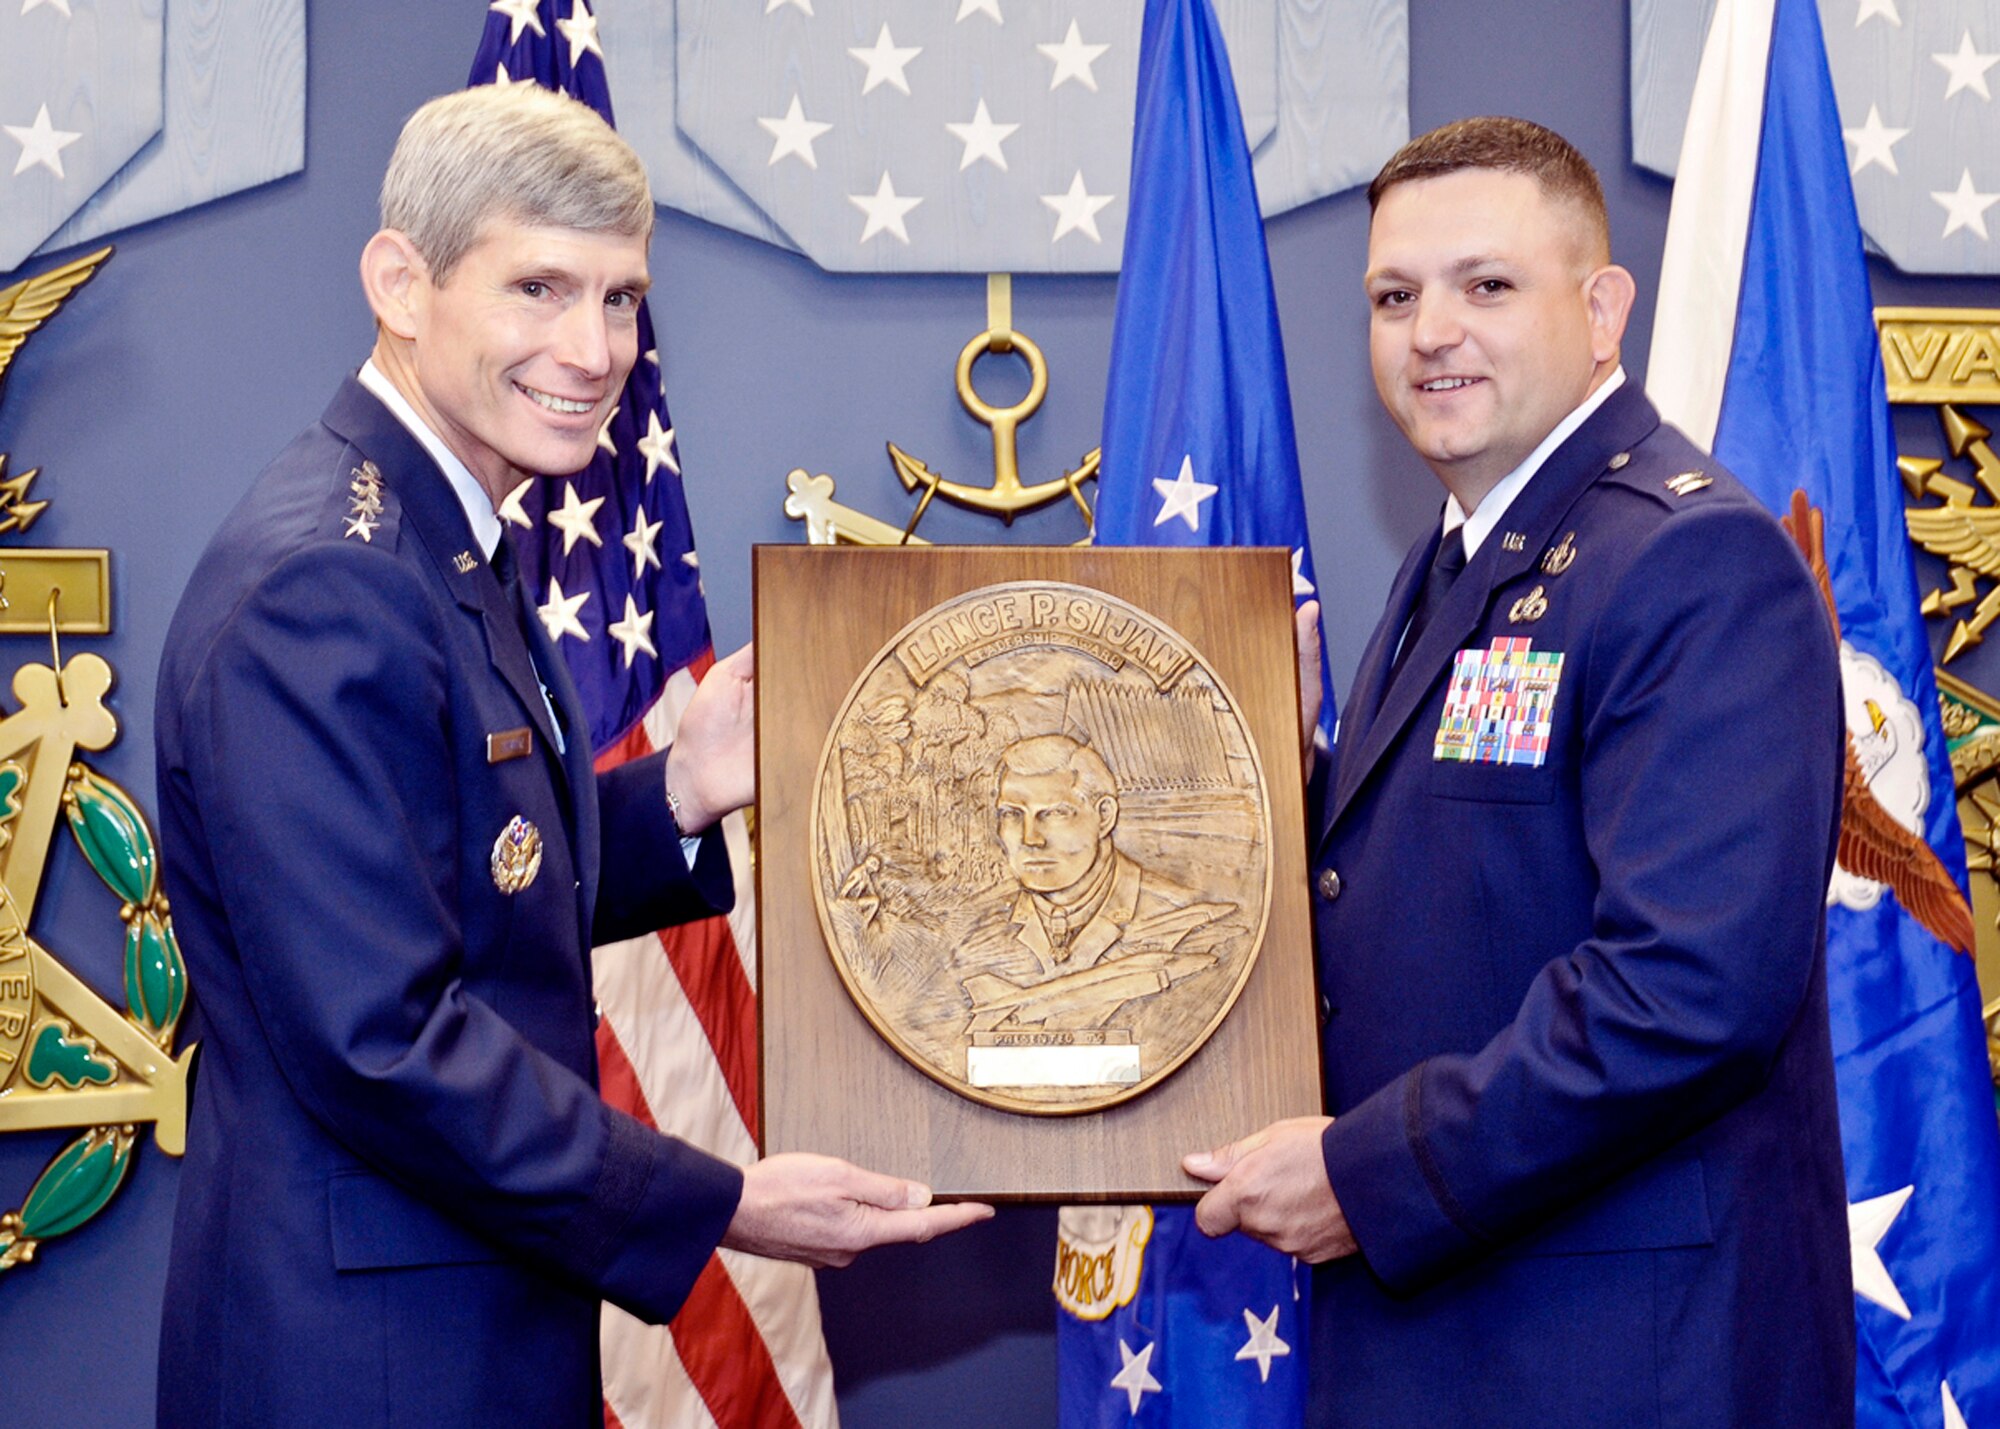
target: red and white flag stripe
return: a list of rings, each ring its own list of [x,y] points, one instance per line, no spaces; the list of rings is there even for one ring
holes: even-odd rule
[[[740,813],[723,825],[737,885],[735,910],[730,914],[594,950],[595,989],[602,1015],[597,1036],[603,1097],[658,1129],[743,1165],[756,1158],[756,924],[747,829]],[[612,1429],[831,1429],[839,1423],[813,1275],[803,1267],[723,1250],[711,1259],[678,1317],[668,1326],[649,1326],[606,1304],[601,1329],[607,1425]],[[619,746],[600,753],[601,768],[670,744],[678,716],[714,657],[708,652],[673,677],[645,719]]]

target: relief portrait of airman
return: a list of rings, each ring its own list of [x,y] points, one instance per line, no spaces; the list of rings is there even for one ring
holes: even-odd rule
[[[1071,1110],[1118,1101],[1183,1061],[1218,1024],[1249,971],[1269,896],[1261,833],[1268,820],[1258,761],[1231,700],[1204,665],[1153,618],[1095,592],[1065,598],[1066,605],[977,591],[965,598],[1020,617],[1018,630],[997,615],[985,647],[933,647],[905,631],[856,686],[823,760],[818,822],[822,920],[844,981],[876,1029],[923,1071],[969,1095],[1020,1110]],[[1140,635],[1151,658],[1129,658]],[[951,627],[936,611],[935,639]]]

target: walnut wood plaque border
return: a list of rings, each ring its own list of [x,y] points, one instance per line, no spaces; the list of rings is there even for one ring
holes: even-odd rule
[[[1189,1199],[1203,1188],[1179,1169],[1180,1156],[1322,1106],[1301,781],[1297,776],[1297,688],[1289,553],[1277,549],[1165,550],[993,547],[903,549],[759,545],[753,554],[757,684],[758,781],[757,856],[761,1028],[760,1125],[764,1152],[819,1151],[929,1183],[940,1195],[1021,1200]],[[1272,824],[1270,905],[1253,971],[1224,1022],[1183,1066],[1141,1095],[1104,1110],[1065,1116],[1036,1116],[984,1105],[943,1086],[908,1062],[870,1024],[843,984],[827,946],[813,892],[811,812],[817,771],[829,731],[857,679],[889,639],[930,608],[982,586],[1027,580],[1087,586],[1131,603],[1185,636],[1235,697],[1261,761]]]

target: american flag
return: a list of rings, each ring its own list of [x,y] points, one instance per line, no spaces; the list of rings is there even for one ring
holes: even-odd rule
[[[587,709],[600,770],[663,747],[714,653],[651,316],[642,302],[638,316],[640,356],[588,468],[572,477],[526,481],[503,501],[501,517],[521,530],[516,542],[523,575],[553,641],[565,655]],[[597,1038],[603,1097],[647,1123],[740,1164],[755,1160],[757,1119],[755,940],[748,843],[741,814],[723,826],[738,886],[735,913],[594,950],[594,978],[602,1015]],[[608,1304],[603,1310],[602,1339],[607,1425],[614,1429],[835,1425],[837,1416],[813,1278],[804,1267],[719,1250],[671,1326],[647,1326]],[[492,0],[468,84],[532,82],[570,94],[613,121],[603,54],[587,0]]]

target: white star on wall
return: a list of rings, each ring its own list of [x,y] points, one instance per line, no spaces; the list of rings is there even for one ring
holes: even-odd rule
[[[924,200],[920,197],[901,197],[896,194],[889,174],[885,169],[874,195],[849,195],[849,200],[868,216],[859,242],[864,244],[879,233],[888,231],[907,246],[910,241],[904,220],[906,215]]]
[[[1135,1354],[1121,1337],[1118,1343],[1123,1363],[1121,1369],[1110,1381],[1110,1388],[1124,1390],[1128,1395],[1131,1415],[1136,1416],[1144,1393],[1158,1393],[1162,1388],[1160,1382],[1150,1374],[1149,1362],[1155,1346],[1152,1342]]]
[[[1195,480],[1190,454],[1185,456],[1175,481],[1155,478],[1152,484],[1163,499],[1162,507],[1153,524],[1155,528],[1178,516],[1191,531],[1199,531],[1199,509],[1202,503],[1213,498],[1219,488],[1215,485]]]
[[[812,143],[834,127],[829,123],[811,121],[804,116],[800,95],[794,92],[786,115],[775,118],[759,117],[756,122],[774,137],[774,143],[768,164],[774,167],[783,157],[796,156],[814,170],[818,167]]]
[[[1057,213],[1058,218],[1051,242],[1058,242],[1070,232],[1082,232],[1094,242],[1102,242],[1095,215],[1115,200],[1114,196],[1088,194],[1080,168],[1075,173],[1068,191],[1064,194],[1040,196],[1043,204]]]
[[[601,497],[580,501],[573,482],[566,481],[563,506],[547,513],[547,523],[562,532],[564,538],[563,555],[568,556],[578,540],[586,540],[601,548],[603,543],[594,526],[595,514],[606,498]]]
[[[1866,121],[1860,129],[1843,129],[1843,135],[1855,148],[1851,174],[1858,174],[1871,164],[1878,164],[1892,174],[1899,173],[1892,146],[1908,135],[1910,130],[1906,128],[1891,128],[1883,125],[1877,105],[1871,104]]]
[[[648,522],[643,511],[635,512],[635,526],[621,539],[624,546],[633,554],[634,562],[633,580],[641,579],[648,564],[657,569],[663,569],[657,553],[657,540],[664,525],[664,521]]]
[[[811,4],[811,0],[768,0],[765,13],[769,15],[785,5],[790,3],[810,18],[814,15]]]
[[[1860,0],[1854,28],[1858,28],[1870,18],[1877,17],[1885,18],[1892,24],[1900,27],[1901,19],[1896,7],[1896,0]]]
[[[1276,1357],[1288,1356],[1291,1352],[1290,1346],[1276,1335],[1276,1327],[1280,1308],[1275,1304],[1267,1317],[1259,1319],[1247,1308],[1242,1312],[1249,1332],[1249,1340],[1235,1353],[1236,1361],[1253,1360],[1259,1365],[1260,1383],[1268,1383],[1271,1360]]]
[[[73,18],[70,6],[70,0],[23,0],[23,4],[20,12],[23,17],[43,5],[48,5],[58,10],[65,18]]]
[[[1913,1185],[1900,1190],[1851,1204],[1848,1209],[1852,1276],[1856,1294],[1885,1308],[1903,1320],[1911,1320],[1911,1313],[1880,1255],[1878,1248],[1880,1242],[1913,1193]]]
[[[523,480],[510,491],[496,510],[496,514],[503,520],[525,529],[532,529],[533,524],[522,503],[525,496],[533,484],[533,477]]]
[[[999,6],[999,0],[961,0],[956,17],[956,22],[961,22],[976,13],[986,14],[997,24],[1005,24]]]
[[[492,0],[488,11],[503,15],[511,21],[509,45],[517,44],[525,30],[532,29],[537,36],[545,36],[546,32],[537,12],[539,0]]]
[[[1945,97],[1949,98],[1964,89],[1972,89],[1982,98],[1990,101],[1991,96],[1986,79],[1986,71],[2000,61],[2000,54],[1976,53],[1969,29],[1963,32],[1960,47],[1954,52],[1932,54],[1933,60],[1947,71],[1949,79]]]
[[[593,593],[587,589],[573,596],[566,596],[556,578],[551,574],[549,581],[549,596],[547,602],[539,606],[537,612],[543,622],[552,643],[558,643],[566,635],[572,635],[587,644],[591,638],[578,618],[578,613]]]
[[[673,450],[675,435],[673,428],[662,428],[656,411],[648,411],[648,431],[635,445],[646,461],[645,483],[649,485],[659,467],[665,465],[676,477],[682,474]]]
[[[1049,89],[1053,91],[1067,81],[1074,80],[1096,93],[1098,88],[1091,65],[1111,47],[1107,44],[1086,45],[1082,39],[1078,22],[1072,18],[1065,37],[1060,43],[1038,43],[1036,48],[1043,55],[1054,62],[1054,70]]]
[[[944,127],[965,146],[959,167],[962,172],[977,162],[986,159],[1004,172],[1009,168],[1000,144],[1021,127],[1018,123],[998,124],[991,119],[985,100],[978,102],[973,120],[966,123],[946,123]]]
[[[597,18],[588,10],[585,0],[575,0],[575,9],[570,17],[557,20],[557,27],[569,44],[569,64],[574,69],[585,52],[595,54],[601,62],[605,59],[597,34]]]
[[[40,106],[32,126],[0,126],[11,137],[23,146],[13,172],[16,176],[37,165],[44,167],[59,179],[66,177],[60,157],[61,150],[83,137],[77,132],[56,130],[52,126],[46,102]]]
[[[907,96],[911,92],[904,71],[907,65],[922,52],[922,47],[895,47],[889,27],[885,21],[872,48],[850,47],[848,53],[854,58],[864,63],[867,68],[862,91],[864,96],[883,83],[891,84]]]
[[[620,405],[614,405],[601,426],[596,445],[610,455],[616,457],[617,451],[614,440],[611,435],[611,425],[620,411]]]
[[[653,612],[639,613],[632,595],[626,594],[624,618],[607,626],[608,633],[623,646],[625,668],[629,670],[638,652],[642,649],[647,655],[657,658],[658,653],[650,634],[654,616]]]
[[[1302,547],[1292,550],[1291,557],[1293,592],[1295,598],[1312,596],[1316,592],[1312,582],[1306,578],[1303,572],[1303,561],[1304,553]]]
[[[1984,215],[1987,208],[2000,199],[2000,193],[1992,194],[1979,192],[1974,187],[1968,170],[1963,170],[1959,187],[1954,191],[1933,191],[1931,197],[1948,211],[1943,236],[1947,237],[1962,228],[1970,228],[1984,241],[1989,235]]]

